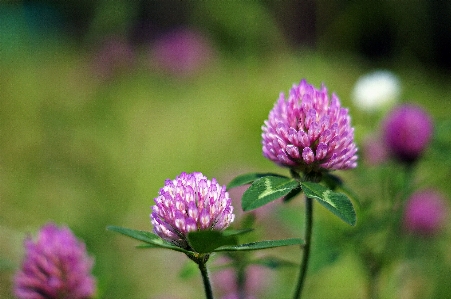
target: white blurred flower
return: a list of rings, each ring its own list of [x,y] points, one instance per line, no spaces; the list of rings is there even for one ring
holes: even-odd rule
[[[352,92],[352,97],[355,105],[360,109],[368,112],[372,112],[380,109],[389,107],[396,103],[401,93],[401,86],[399,78],[391,72],[386,70],[378,70],[360,77],[357,81]]]

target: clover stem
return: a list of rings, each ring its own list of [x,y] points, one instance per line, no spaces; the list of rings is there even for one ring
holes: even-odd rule
[[[304,244],[302,247],[303,251],[302,256],[302,260],[296,288],[295,291],[294,299],[298,299],[302,297],[301,296],[306,276],[308,265],[310,252],[311,238],[312,234],[313,214],[313,201],[310,197],[306,197],[305,218],[305,237]]]
[[[207,264],[203,261],[199,261],[198,264],[199,269],[200,269],[203,281],[206,297],[208,299],[213,299],[213,296],[211,284],[209,278],[208,271],[206,265]]]

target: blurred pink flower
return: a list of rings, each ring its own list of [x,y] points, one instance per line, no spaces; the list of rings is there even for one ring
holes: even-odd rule
[[[150,56],[151,65],[156,70],[165,74],[177,77],[185,77],[195,74],[208,65],[213,56],[213,50],[212,46],[207,38],[199,32],[193,29],[187,28],[179,28],[162,36],[151,45]]]
[[[446,202],[439,192],[430,189],[414,193],[408,200],[405,207],[403,219],[404,228],[409,232],[416,235],[431,236],[437,233],[443,227],[448,211]]]
[[[26,251],[22,266],[15,276],[14,281],[14,292],[17,297],[21,299],[58,299],[62,298],[69,299],[85,299],[90,298],[94,295],[95,289],[95,281],[91,273],[93,261],[87,254],[84,243],[77,240],[69,228],[65,227],[59,228],[51,222],[40,229],[36,243],[28,237],[25,241],[25,249]]]
[[[428,146],[433,134],[433,122],[431,117],[425,110],[418,106],[410,104],[405,104],[395,108],[388,114],[383,123],[383,137],[387,147],[392,155],[401,161],[410,163],[418,159]]]

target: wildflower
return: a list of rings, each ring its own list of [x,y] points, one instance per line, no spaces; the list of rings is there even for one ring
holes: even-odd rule
[[[413,194],[407,202],[405,207],[403,220],[404,226],[407,231],[417,235],[430,236],[436,234],[443,226],[447,213],[447,209],[445,201],[441,194],[434,190],[424,190]]]
[[[212,47],[208,39],[199,32],[188,28],[181,28],[172,31],[162,36],[153,43],[150,53],[150,60],[153,67],[157,70],[163,73],[178,77],[183,77],[192,75],[203,69],[210,61],[213,55]]]
[[[182,248],[189,249],[189,247],[186,236],[189,232],[201,230],[224,230],[234,219],[233,208],[231,204],[231,200],[225,186],[220,186],[215,179],[209,180],[201,173],[195,172],[190,174],[182,173],[173,180],[166,180],[165,185],[159,192],[159,196],[154,199],[155,204],[152,208],[152,212],[150,216],[154,233],[177,246]]]
[[[369,112],[371,112],[391,105],[397,101],[401,92],[401,86],[398,77],[389,71],[383,70],[378,70],[363,76],[359,78],[355,85],[352,93],[352,97],[355,105],[360,109]]]
[[[299,85],[293,85],[287,100],[282,92],[279,99],[269,114],[269,118],[264,122],[262,135],[263,155],[281,166],[287,167],[308,173],[312,171],[317,172],[325,170],[333,170],[355,168],[357,164],[357,148],[354,142],[354,130],[351,126],[347,108],[341,108],[339,98],[333,93],[330,100],[324,84],[319,91],[303,79]]]
[[[414,162],[423,153],[432,137],[433,131],[433,123],[431,118],[428,113],[418,106],[410,104],[405,104],[395,108],[389,113],[384,122],[383,127],[384,140],[389,150],[394,157],[404,162]]]
[[[84,299],[93,297],[95,289],[95,282],[90,273],[94,261],[87,255],[84,243],[77,240],[69,228],[65,227],[59,228],[55,225],[51,223],[42,227],[35,243],[29,237],[25,241],[25,246],[26,254],[21,268],[15,276],[14,281],[14,292],[17,297],[23,299]]]

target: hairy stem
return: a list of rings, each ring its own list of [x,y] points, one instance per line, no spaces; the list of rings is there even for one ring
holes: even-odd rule
[[[202,277],[205,291],[206,297],[208,299],[213,299],[213,296],[211,284],[209,278],[207,267],[205,262],[202,261],[198,263],[199,268],[201,272]]]
[[[298,299],[301,298],[301,294],[303,289],[304,284],[308,267],[308,263],[309,259],[312,232],[313,214],[313,201],[310,197],[306,197],[305,220],[306,221],[305,226],[305,237],[303,249],[302,260],[296,288],[295,291],[294,299]]]

